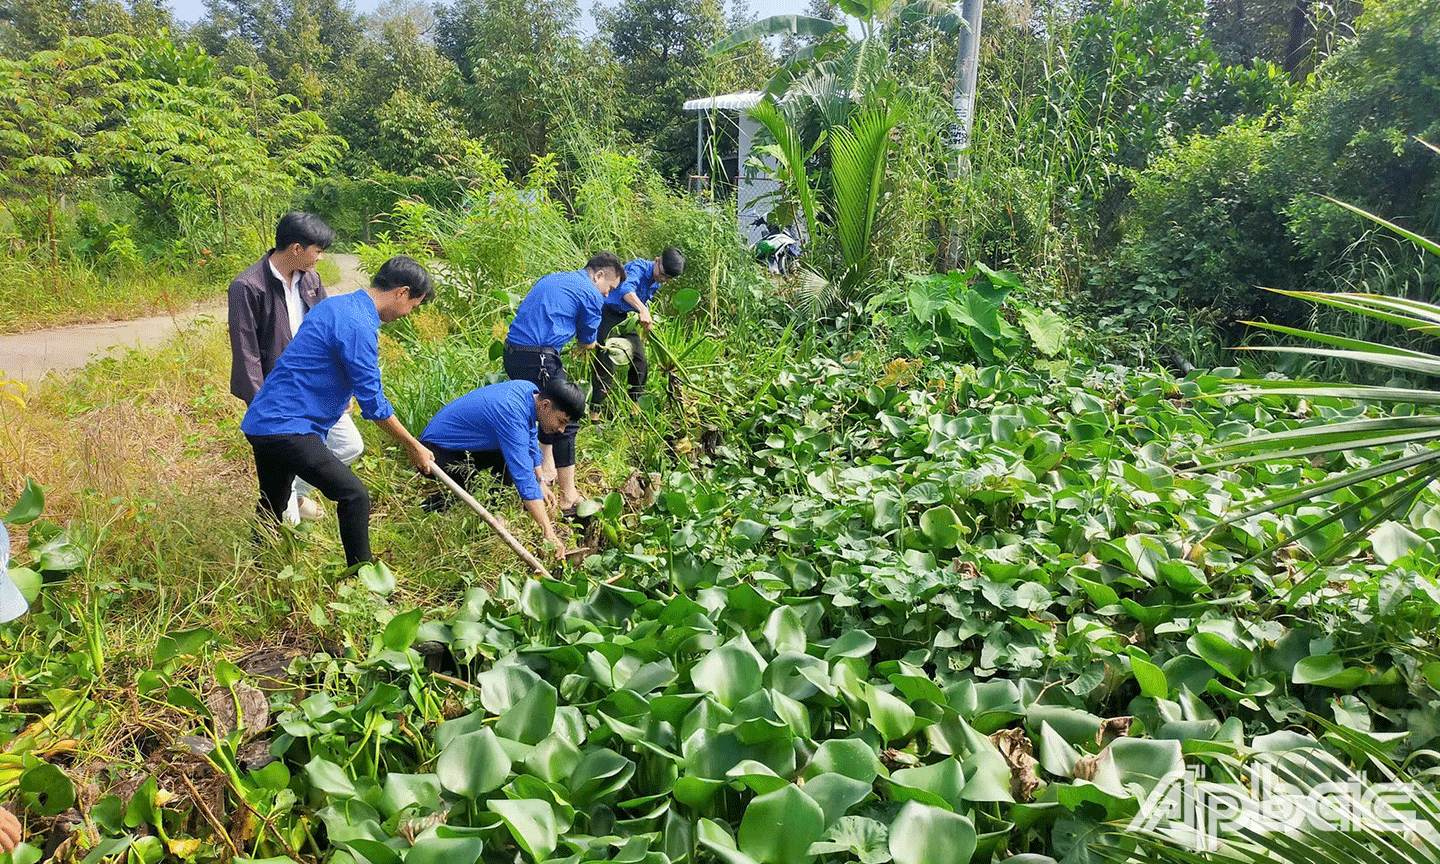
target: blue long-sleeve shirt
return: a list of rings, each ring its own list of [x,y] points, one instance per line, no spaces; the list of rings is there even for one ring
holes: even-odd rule
[[[507,334],[507,341],[517,345],[535,347],[550,347],[559,351],[574,337],[584,344],[592,343],[596,340],[604,297],[584,270],[550,274],[539,279],[521,303]]]
[[[250,404],[241,425],[242,431],[250,435],[317,434],[324,437],[346,410],[352,397],[359,403],[363,418],[378,422],[395,414],[383,392],[378,359],[378,330],[381,324],[374,302],[364,290],[329,298],[313,307]]]
[[[654,261],[649,259],[636,259],[625,264],[625,276],[620,285],[612,291],[604,300],[605,305],[623,312],[629,312],[633,309],[625,300],[625,294],[634,293],[641,302],[648,305],[658,290],[659,284],[654,277]]]
[[[434,416],[420,437],[421,442],[456,451],[475,451],[500,450],[522,500],[540,500],[543,496],[534,470],[543,463],[537,435],[535,387],[530,381],[507,381],[475,389],[451,401]]]

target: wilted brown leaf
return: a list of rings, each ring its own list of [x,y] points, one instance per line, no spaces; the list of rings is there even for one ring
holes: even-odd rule
[[[1034,757],[1033,745],[1022,728],[1000,730],[989,737],[1000,752],[1011,771],[1011,793],[1017,802],[1028,802],[1033,800],[1035,790],[1041,785],[1036,770],[1037,761]]]

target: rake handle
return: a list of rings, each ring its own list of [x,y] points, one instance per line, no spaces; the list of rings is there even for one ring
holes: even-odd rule
[[[459,484],[437,465],[431,463],[430,472],[475,511],[536,574],[544,578],[553,578],[545,565],[511,534],[502,521],[493,515]]]

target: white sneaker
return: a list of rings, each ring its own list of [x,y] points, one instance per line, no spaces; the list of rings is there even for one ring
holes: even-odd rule
[[[298,513],[301,520],[306,521],[316,521],[322,519],[324,514],[323,509],[319,502],[314,499],[307,497],[300,497],[297,502],[298,508]]]

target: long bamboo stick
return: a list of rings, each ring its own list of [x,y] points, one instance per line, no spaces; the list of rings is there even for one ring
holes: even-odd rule
[[[553,578],[545,565],[511,534],[501,521],[492,514],[461,486],[440,468],[432,463],[431,474],[442,482],[476,512],[517,554],[536,574],[545,578]]]

